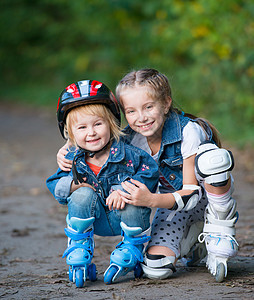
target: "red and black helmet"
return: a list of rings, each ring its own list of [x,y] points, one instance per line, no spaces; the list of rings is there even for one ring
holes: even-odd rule
[[[98,81],[90,80],[82,80],[84,81],[79,81],[70,85],[63,90],[58,100],[57,111],[57,118],[60,131],[63,137],[65,138],[64,133],[64,128],[66,120],[67,115],[70,110],[78,106],[89,104],[102,104],[108,107],[113,114],[116,118],[120,126],[121,120],[121,116],[119,106],[116,99],[114,95],[108,87],[104,84]]]

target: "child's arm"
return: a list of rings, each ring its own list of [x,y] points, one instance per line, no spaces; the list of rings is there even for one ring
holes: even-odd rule
[[[84,182],[80,184],[76,185],[73,181],[72,171],[64,171],[59,168],[55,174],[51,176],[46,180],[46,184],[49,190],[57,201],[62,204],[67,204],[67,199],[70,195],[70,194],[76,190],[81,187],[89,187],[93,189],[94,191],[94,188],[90,185]],[[75,151],[70,152],[66,150],[66,155],[68,152],[68,158],[70,158],[71,163],[75,154]],[[83,180],[86,181],[86,179],[84,176]],[[64,148],[68,143],[64,146],[60,150]]]
[[[189,121],[187,130],[183,134],[183,138],[182,142],[181,147],[182,156],[184,157],[183,162],[183,189],[173,193],[161,194],[149,194],[145,186],[135,182],[136,186],[132,184],[127,182],[122,184],[123,187],[130,195],[126,193],[125,194],[121,193],[124,198],[126,203],[130,203],[132,200],[132,204],[137,205],[142,205],[146,206],[155,207],[174,209],[178,210],[183,209],[189,209],[193,208],[201,197],[202,192],[200,187],[197,186],[197,182],[195,172],[195,158],[199,145],[207,138],[201,127]]]
[[[53,195],[56,200],[61,204],[67,204],[67,198],[70,194],[71,185],[73,180],[72,176],[71,176],[70,172],[65,172],[60,169],[58,169],[56,173],[51,176],[46,180],[46,184],[49,190]]]
[[[84,182],[76,184],[74,183],[76,182],[72,181],[70,189],[70,194],[77,190],[78,188],[83,187],[88,187],[92,189],[96,192],[96,189],[91,185],[85,182],[88,179],[85,177],[83,177]]]
[[[118,192],[122,197],[122,198],[126,203],[131,204],[137,206],[142,206],[162,208],[168,208],[170,209],[174,207],[176,201],[173,193],[159,194],[155,194],[150,192],[146,186],[146,185],[136,180],[131,179],[131,183],[129,182],[123,182],[122,186],[127,193],[122,191],[118,190]],[[196,185],[197,183],[194,169],[195,163],[195,155],[183,160],[183,185]],[[176,192],[182,197],[188,195],[189,195],[194,191],[186,189],[183,189]]]
[[[46,184],[49,190],[53,195],[58,202],[62,204],[67,204],[67,199],[70,195],[70,194],[76,190],[81,187],[87,187],[91,188],[95,191],[96,191],[94,187],[93,187],[89,184],[85,182],[77,184],[77,185],[74,183],[73,178],[71,172],[65,172],[60,169],[58,169],[58,171],[53,175],[46,180]],[[83,180],[86,181],[86,177],[84,177]]]
[[[138,181],[131,179],[131,183],[129,182],[123,182],[122,185],[124,189],[127,192],[124,192],[120,190],[117,191],[121,196],[124,202],[130,204],[137,206],[141,206],[161,208],[165,208],[172,209],[175,203],[175,198],[172,193],[160,194],[155,193],[151,193],[148,189],[145,184],[143,184]],[[192,191],[190,190],[179,190],[181,191],[176,191],[182,196],[189,195]]]

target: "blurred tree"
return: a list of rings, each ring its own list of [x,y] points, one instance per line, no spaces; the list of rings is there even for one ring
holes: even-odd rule
[[[233,139],[239,136],[244,140],[254,140],[252,129],[254,122],[253,80],[254,74],[254,3],[250,0],[226,0],[222,1],[204,0],[163,0],[159,1],[149,0],[144,1],[140,0],[77,0],[73,1],[63,0],[1,0],[0,5],[0,51],[1,85],[7,93],[2,96],[9,97],[11,88],[15,83],[16,90],[21,98],[19,86],[29,87],[29,93],[25,93],[26,97],[36,95],[37,87],[43,85],[46,89],[52,89],[56,94],[67,84],[79,79],[94,78],[104,81],[113,89],[118,80],[129,70],[144,67],[154,67],[165,73],[172,84],[174,99],[183,109],[212,119],[222,132]]]

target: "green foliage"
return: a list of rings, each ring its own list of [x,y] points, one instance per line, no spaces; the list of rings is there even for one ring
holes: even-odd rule
[[[1,0],[0,5],[0,21],[1,37],[0,58],[2,98],[18,97],[55,105],[59,93],[67,84],[80,79],[93,78],[107,83],[112,89],[125,73],[131,70],[146,67],[156,68],[167,75],[171,83],[175,103],[184,110],[210,119],[222,133],[223,137],[229,138],[239,144],[254,143],[253,127],[254,123],[253,79],[254,75],[254,4],[252,0],[225,0],[221,1],[207,0],[163,0],[159,1],[149,0],[74,0]],[[36,87],[41,91],[36,94]]]

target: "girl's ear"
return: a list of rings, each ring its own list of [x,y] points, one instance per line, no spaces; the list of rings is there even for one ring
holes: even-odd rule
[[[64,126],[64,136],[67,141],[69,138],[69,136],[66,124]]]
[[[171,107],[172,101],[171,97],[169,95],[166,99],[165,104],[165,108],[164,112],[166,115],[169,111]]]

